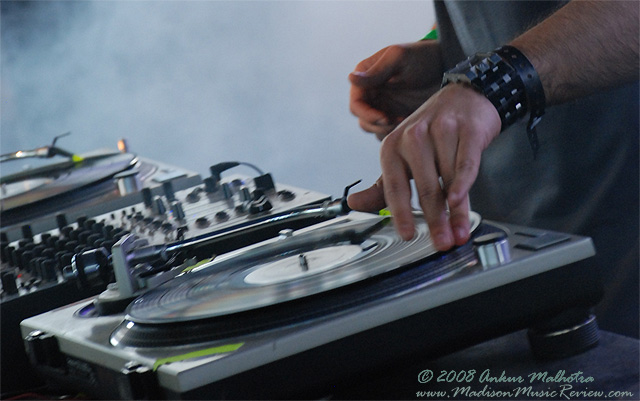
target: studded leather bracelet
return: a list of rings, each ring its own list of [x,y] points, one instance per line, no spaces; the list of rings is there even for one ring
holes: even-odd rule
[[[460,63],[444,74],[442,83],[443,87],[450,83],[465,83],[470,85],[485,96],[494,105],[501,119],[502,131],[513,124],[529,112],[530,118],[527,127],[527,134],[535,159],[539,146],[535,127],[540,121],[545,109],[545,98],[542,84],[537,73],[527,58],[517,49],[511,46],[503,46],[495,51],[487,53],[479,53]]]

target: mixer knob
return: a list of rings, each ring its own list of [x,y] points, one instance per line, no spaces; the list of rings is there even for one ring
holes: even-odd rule
[[[79,245],[78,241],[72,240],[65,242],[65,249],[70,252],[74,252],[74,249]]]
[[[22,255],[25,251],[23,248],[19,247],[20,248],[13,249],[13,250],[10,255],[11,259],[11,265],[20,268],[22,268]]]
[[[245,187],[242,187],[240,193],[240,200],[244,202],[247,202],[252,200],[251,192],[250,192],[249,188]]]
[[[54,257],[56,250],[53,248],[48,247],[44,249],[41,254],[42,256],[49,259]]]
[[[199,201],[200,199],[199,192],[200,194],[201,188],[199,187],[197,187],[187,194],[186,199],[189,203],[195,203]]]
[[[56,220],[57,226],[61,231],[62,229],[62,228],[67,226],[68,224],[66,217],[67,216],[63,213],[60,213],[56,215]]]
[[[260,176],[255,177],[254,179],[254,183],[256,187],[256,188],[261,189],[266,192],[271,191],[275,189],[275,184],[272,177],[269,173],[267,173]]]
[[[476,254],[483,268],[490,268],[502,265],[509,262],[511,260],[508,240],[506,234],[502,232],[496,232],[477,237],[473,242]]]
[[[89,236],[93,234],[92,232],[88,230],[84,230],[78,234],[78,241],[83,244],[87,244],[87,240]]]
[[[218,189],[218,183],[215,179],[211,177],[208,177],[203,180],[205,189],[205,192],[209,193],[213,193],[217,191]]]
[[[44,241],[47,246],[47,247],[54,248],[56,247],[56,243],[60,238],[57,236],[51,235]]]
[[[264,212],[271,210],[273,206],[272,205],[266,196],[262,196],[262,197],[252,202],[249,207],[249,213],[252,214],[256,214]]]
[[[68,225],[60,229],[61,232],[66,238],[70,238],[70,235],[73,230],[73,227]]]
[[[102,228],[102,232],[103,236],[107,239],[109,239],[113,238],[115,227],[112,225],[106,225]]]
[[[221,185],[223,192],[224,199],[231,199],[233,195],[233,193],[229,184],[225,182]]]
[[[94,224],[91,228],[91,230],[95,233],[101,234],[104,226],[105,226],[105,223],[102,221]]]
[[[32,274],[44,281],[46,281],[44,271],[42,268],[42,263],[47,259],[40,257],[36,257],[30,261],[30,267]]]
[[[113,245],[117,242],[113,240],[103,240],[101,241],[97,241],[99,242],[95,245],[98,249],[100,247],[105,248],[108,252],[110,255]]]
[[[0,236],[0,259],[3,263],[4,262],[8,261],[9,259],[7,252],[7,247],[8,249],[10,241],[9,243],[8,237],[6,233],[2,232]]]
[[[88,219],[84,221],[83,226],[86,230],[91,230],[93,225],[96,224],[96,220],[94,219]]]
[[[18,266],[22,269],[24,269],[28,271],[31,271],[30,263],[33,259],[35,256],[34,252],[30,250],[27,250],[21,253],[20,252],[20,256]]]
[[[230,217],[225,211],[220,211],[215,214],[216,221],[223,222],[229,220],[229,216]]]
[[[68,252],[64,251],[56,251],[53,257],[58,267],[62,267],[62,259],[61,261],[62,256],[66,254]]]
[[[179,220],[183,220],[185,219],[185,215],[181,202],[176,202],[172,204],[172,209],[175,219]]]
[[[42,276],[45,281],[57,281],[56,264],[53,259],[45,259],[40,263],[40,269],[42,273]]]
[[[31,263],[36,256],[33,252],[34,251],[24,251],[21,256],[20,259],[20,267],[31,273],[33,271]]]
[[[82,215],[77,218],[76,221],[78,225],[78,227],[83,227],[84,223],[88,218],[86,215]]]
[[[66,244],[67,240],[64,238],[60,238],[56,240],[54,246],[57,251],[60,251],[65,249]]]
[[[13,271],[2,272],[1,276],[2,288],[5,293],[9,295],[17,294],[18,290],[16,282],[16,277]]]
[[[255,201],[259,200],[261,198],[265,197],[265,193],[263,189],[258,188],[254,190],[252,194],[252,199]]]
[[[154,202],[153,207],[154,214],[161,215],[165,214],[166,210],[164,203],[160,197],[157,197]]]
[[[42,244],[37,244],[39,245],[35,245],[32,249],[35,255],[38,256],[42,256],[43,251],[46,249],[46,245]]]
[[[161,225],[161,228],[164,233],[169,233],[169,232],[173,231],[174,227],[171,223],[167,222],[166,222]]]
[[[72,240],[78,240],[78,237],[81,232],[82,231],[78,228],[79,229],[74,229],[70,231],[68,237]]]
[[[288,190],[282,190],[278,192],[278,194],[279,198],[284,201],[288,201],[287,202],[292,200],[295,199],[295,194],[292,192]]]
[[[167,181],[162,183],[162,185],[165,195],[167,199],[168,200],[172,202],[176,200],[175,195],[174,189],[171,181]]]
[[[71,262],[73,258],[74,254],[70,252],[63,252],[59,259],[59,263],[62,269],[63,268],[64,268],[71,265]]]
[[[22,233],[24,239],[32,239],[33,237],[33,235],[32,230],[30,225],[26,224],[21,227]]]
[[[105,238],[100,234],[94,233],[93,232],[87,239],[87,244],[90,246],[97,247],[100,242],[104,241]]]
[[[208,219],[207,218],[203,216],[196,219],[195,223],[198,228],[204,228],[208,227],[210,223]]]
[[[144,188],[143,188],[141,192],[143,200],[143,202],[146,208],[151,208],[153,204],[153,196],[150,188],[146,187]]]
[[[13,266],[12,260],[11,256],[15,249],[13,246],[8,246],[2,249],[2,261],[8,263]]]

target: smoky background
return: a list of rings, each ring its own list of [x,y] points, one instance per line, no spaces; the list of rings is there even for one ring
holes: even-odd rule
[[[379,176],[378,143],[374,136],[363,132],[348,109],[349,83],[347,77],[357,63],[387,45],[418,40],[429,30],[435,20],[431,1],[1,1],[1,106],[0,151],[4,153],[49,145],[55,136],[71,131],[71,135],[59,140],[58,145],[79,154],[97,149],[115,149],[118,140],[125,137],[132,153],[208,175],[208,166],[225,160],[250,162],[273,174],[276,181],[337,196],[344,186],[358,179],[365,181],[357,187],[363,190]],[[4,163],[1,170],[10,171],[9,163]]]

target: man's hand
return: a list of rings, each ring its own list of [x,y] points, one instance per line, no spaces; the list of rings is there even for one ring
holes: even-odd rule
[[[414,111],[430,97],[440,87],[443,69],[440,51],[438,42],[429,40],[402,45],[394,45],[383,49],[359,63],[349,77],[352,84],[350,94],[350,109],[359,120],[360,126],[367,132],[375,133],[380,140],[395,128],[400,122]]]
[[[429,227],[434,244],[438,250],[446,250],[455,245],[463,245],[469,238],[469,206],[468,193],[477,176],[482,152],[499,133],[501,129],[500,118],[494,106],[481,94],[463,84],[450,84],[438,92],[406,119],[383,140],[381,148],[381,158],[382,176],[371,188],[351,195],[348,200],[349,206],[355,210],[374,211],[386,206],[394,217],[395,227],[402,238],[409,241],[414,235],[414,226],[411,208],[411,192],[410,179],[414,180],[419,202]]]

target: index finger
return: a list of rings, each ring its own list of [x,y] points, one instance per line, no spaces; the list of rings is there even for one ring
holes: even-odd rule
[[[383,140],[381,150],[381,161],[384,196],[387,206],[392,214],[395,227],[398,233],[404,240],[408,240],[412,239],[415,233],[415,228],[411,206],[411,188],[409,182],[410,179],[408,167],[398,151],[399,147],[399,134],[397,131],[389,135]]]
[[[387,117],[383,112],[371,106],[366,100],[366,90],[358,86],[352,85],[350,91],[350,110],[355,116],[369,124],[376,125],[388,125]]]

